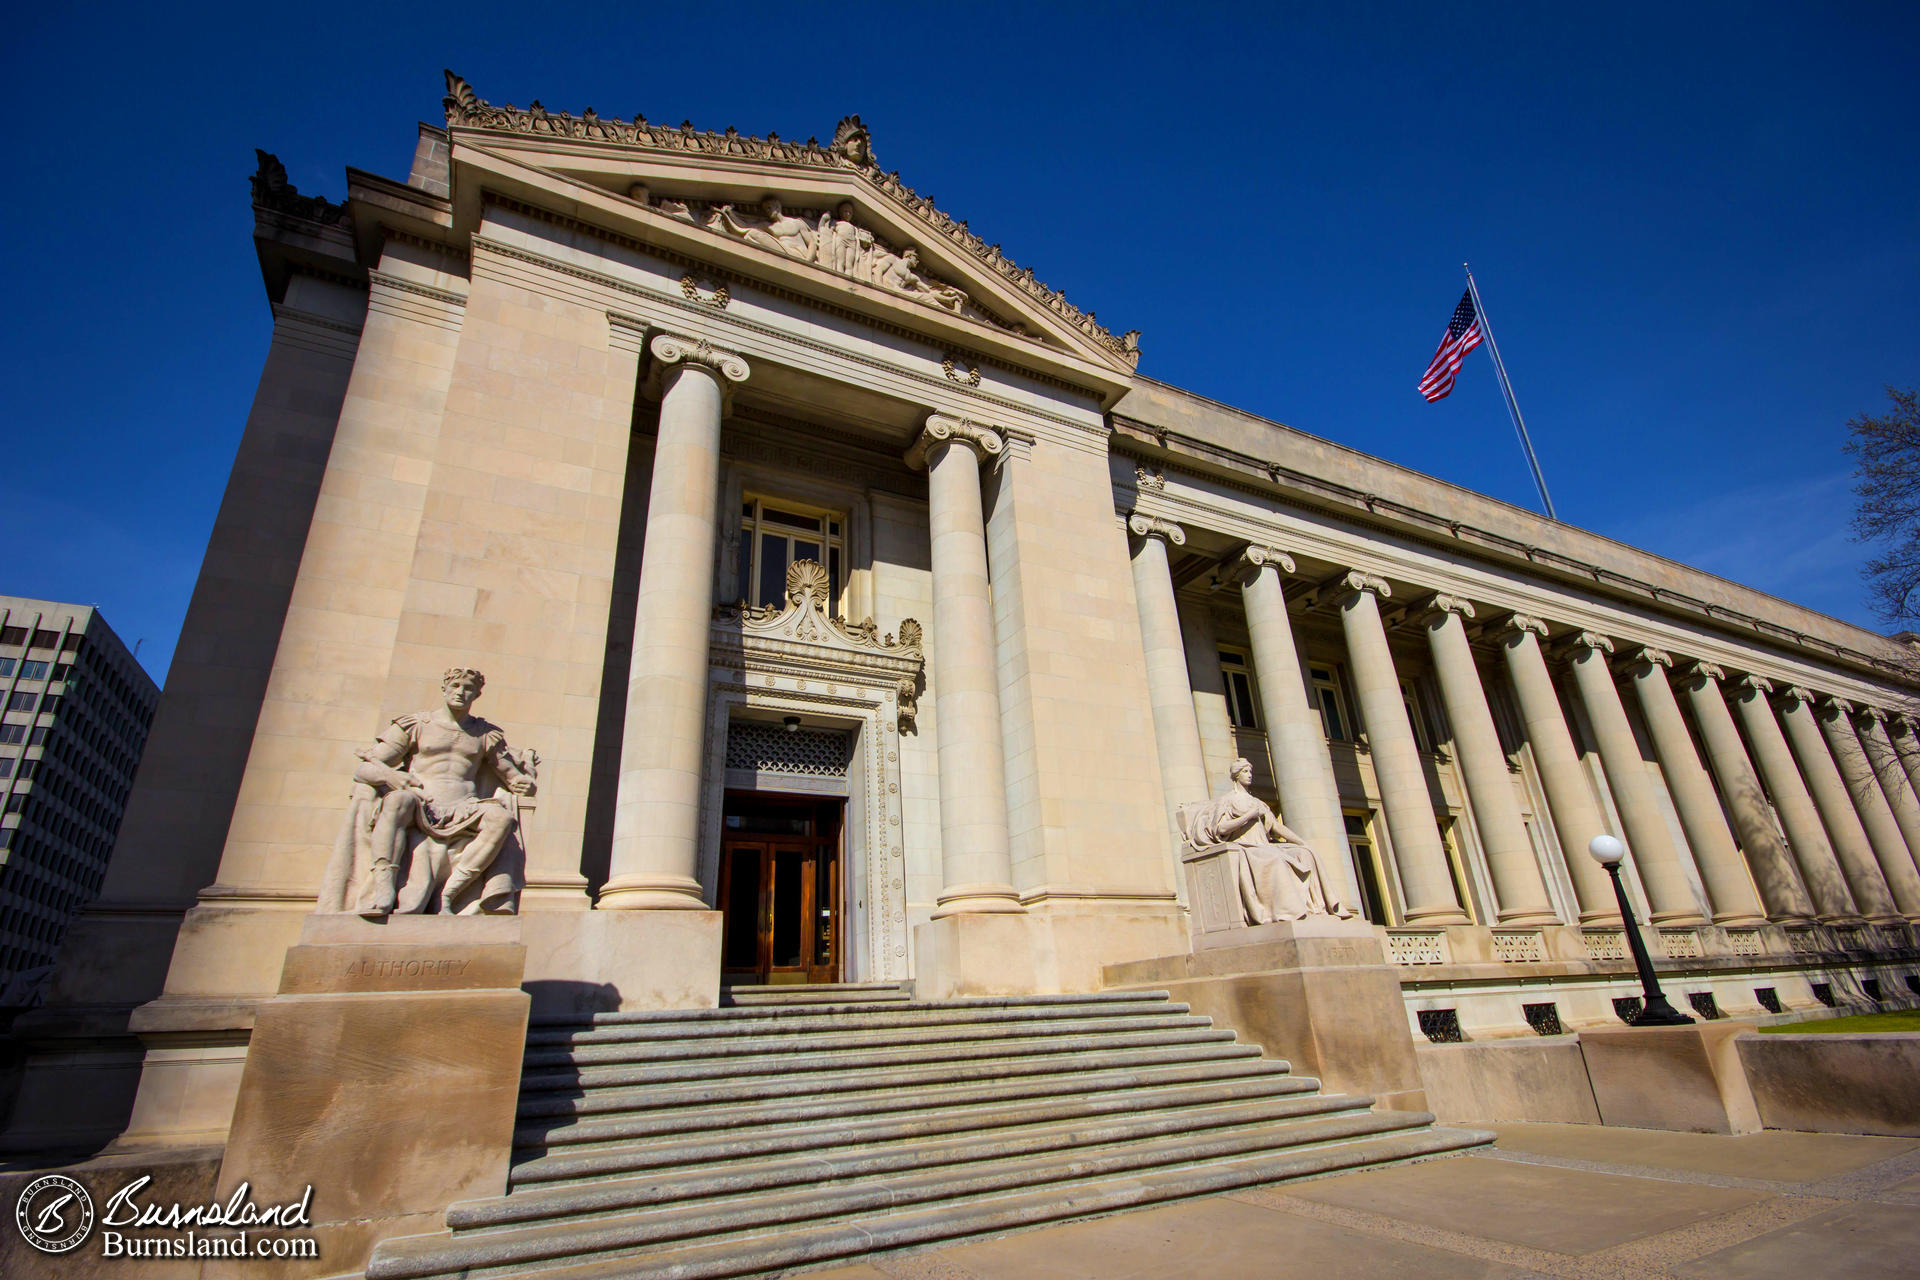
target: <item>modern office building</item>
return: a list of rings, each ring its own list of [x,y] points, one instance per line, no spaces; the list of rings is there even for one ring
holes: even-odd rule
[[[0,847],[0,991],[15,978],[50,964],[73,914],[98,894],[159,698],[159,690],[96,609],[86,606],[0,596]]]

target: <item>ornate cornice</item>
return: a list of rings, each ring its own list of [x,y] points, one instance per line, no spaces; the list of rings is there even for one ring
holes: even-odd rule
[[[257,207],[323,225],[352,226],[344,204],[337,204],[322,197],[301,195],[289,180],[284,165],[272,154],[256,148],[257,168],[251,179],[252,203]]]
[[[714,347],[702,339],[658,332],[648,343],[648,349],[655,360],[662,366],[680,365],[689,368],[697,368],[712,375],[723,389],[747,381],[751,369],[744,357],[730,351]]]
[[[905,455],[906,464],[917,470],[926,467],[933,451],[943,445],[956,442],[968,445],[984,460],[1003,454],[1007,447],[1004,435],[998,428],[966,419],[956,418],[941,414],[933,414],[928,419],[925,426]]]
[[[1136,511],[1127,517],[1127,527],[1133,535],[1143,538],[1158,537],[1173,546],[1183,546],[1187,540],[1185,530],[1175,522],[1143,514]]]
[[[1023,269],[971,231],[965,221],[954,219],[900,181],[898,173],[881,171],[873,154],[871,135],[857,115],[842,118],[829,144],[810,138],[804,143],[741,134],[731,127],[722,132],[695,130],[688,121],[676,128],[652,125],[637,113],[631,121],[599,117],[590,107],[580,116],[550,113],[536,100],[526,109],[495,106],[480,99],[470,84],[449,70],[444,104],[447,126],[620,145],[648,150],[733,157],[802,168],[831,169],[852,173],[939,239],[954,246],[1098,344],[1136,367],[1139,359],[1139,330],[1116,337],[1090,312],[1074,307],[1060,292],[1037,280],[1031,269]]]
[[[1242,550],[1238,557],[1232,562],[1231,571],[1243,585],[1250,584],[1263,569],[1272,568],[1279,574],[1293,574],[1296,570],[1295,561],[1289,554],[1275,547],[1258,544],[1250,544]]]

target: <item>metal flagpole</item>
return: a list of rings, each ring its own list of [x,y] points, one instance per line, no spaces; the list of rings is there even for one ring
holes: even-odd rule
[[[1542,471],[1520,412],[1482,301],[1470,269],[1470,264],[1463,264],[1479,322],[1486,339],[1486,344],[1500,383],[1511,420],[1522,444],[1538,489],[1550,519],[1558,520]]]

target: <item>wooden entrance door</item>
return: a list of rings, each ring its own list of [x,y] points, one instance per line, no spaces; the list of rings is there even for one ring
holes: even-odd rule
[[[719,899],[724,915],[723,978],[731,982],[801,983],[838,981],[841,886],[839,848],[841,801],[821,801],[732,792],[726,798],[720,866]]]

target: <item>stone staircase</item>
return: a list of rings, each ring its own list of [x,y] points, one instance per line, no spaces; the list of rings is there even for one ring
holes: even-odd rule
[[[916,1001],[900,986],[847,985],[731,989],[722,1009],[602,1014],[575,1024],[534,1024],[525,1056],[509,1195],[451,1206],[445,1232],[390,1240],[377,1247],[368,1280],[535,1275],[543,1280],[727,1277],[779,1272],[1256,1185],[1457,1151],[1491,1135],[1435,1128],[1426,1114],[1369,1111],[1369,1098],[1331,1095],[1158,992]]]

